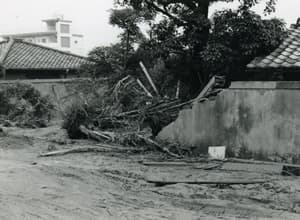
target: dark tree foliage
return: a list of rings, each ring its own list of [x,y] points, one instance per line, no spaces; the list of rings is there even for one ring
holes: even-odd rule
[[[126,64],[130,55],[133,54],[134,50],[134,43],[135,43],[143,41],[144,37],[138,25],[143,22],[153,19],[152,13],[148,11],[139,10],[135,10],[130,8],[126,8],[124,9],[116,9],[112,10],[110,17],[110,24],[118,27],[122,29],[124,31],[119,35],[121,46],[122,44],[123,50],[123,65],[124,69],[126,68]]]
[[[96,78],[100,77],[104,77],[111,76],[116,74],[120,74],[124,60],[124,49],[120,43],[116,43],[118,44],[113,44],[110,46],[103,46],[97,47],[90,51],[88,55],[88,59],[94,62],[96,64],[82,67],[83,70],[84,68],[84,74],[92,76]]]
[[[258,15],[250,11],[238,11],[226,10],[215,13],[213,20],[213,25],[206,48],[201,53],[202,66],[207,74],[215,75],[218,74],[226,75],[230,77],[242,79],[244,77],[238,75],[243,73],[246,66],[254,57],[270,53],[284,40],[286,33],[285,24],[279,19],[264,20]]]
[[[234,11],[225,11],[217,13],[214,17],[213,22],[208,18],[208,9],[211,4],[217,2],[232,2],[235,0],[116,0],[116,5],[121,6],[128,7],[137,11],[148,11],[154,15],[161,14],[159,21],[153,24],[150,31],[150,40],[142,45],[151,56],[164,59],[167,68],[175,77],[182,80],[184,84],[188,86],[190,95],[197,94],[199,90],[207,81],[212,74],[227,74],[232,71],[239,72],[251,58],[268,52],[276,47],[282,40],[284,36],[284,26],[280,20],[264,20],[250,11],[251,7],[259,3],[264,2],[266,6],[265,13],[270,13],[274,11],[276,0],[237,0],[240,4],[238,10]],[[239,64],[233,68],[235,63]],[[148,63],[155,62],[155,59]]]

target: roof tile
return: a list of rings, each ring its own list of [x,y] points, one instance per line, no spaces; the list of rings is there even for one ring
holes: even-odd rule
[[[270,54],[264,57],[257,58],[255,59],[247,65],[247,68],[278,68],[282,67],[289,68],[293,68],[295,67],[300,68],[300,28],[296,29],[291,29],[288,37],[283,41],[281,45]]]
[[[12,44],[6,57],[3,64],[6,69],[77,69],[83,64],[89,63],[87,58],[46,47],[31,43],[18,40],[14,40],[13,44]],[[0,45],[0,55],[6,47],[8,43],[3,41]]]

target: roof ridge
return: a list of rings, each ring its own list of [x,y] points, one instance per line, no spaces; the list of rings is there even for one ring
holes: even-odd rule
[[[41,33],[57,33],[57,31],[38,31],[34,32],[30,32],[18,33],[2,34],[0,36],[3,37],[7,38],[8,37],[16,37],[24,35],[38,34]]]
[[[63,51],[57,49],[42,45],[31,42],[28,42],[21,39],[13,39],[17,42],[20,42],[26,44],[38,47],[50,50],[60,53],[73,56],[84,59],[88,59],[87,57],[79,55],[76,54]]]
[[[0,65],[3,66],[4,66],[4,62],[8,55],[10,50],[15,42],[16,41],[12,38],[10,38],[7,42],[7,44],[3,53],[1,54],[0,59]]]

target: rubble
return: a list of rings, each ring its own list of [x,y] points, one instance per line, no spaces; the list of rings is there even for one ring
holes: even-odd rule
[[[153,140],[164,127],[176,120],[181,109],[191,105],[196,102],[206,101],[208,97],[215,95],[217,89],[219,93],[219,89],[226,81],[221,77],[213,77],[212,79],[197,98],[183,102],[175,97],[179,95],[174,93],[174,98],[162,97],[158,91],[145,67],[141,62],[141,66],[150,84],[148,88],[138,79],[131,76],[127,76],[117,81],[113,86],[111,90],[107,91],[105,100],[90,101],[86,100],[81,103],[77,103],[68,110],[65,117],[63,128],[67,129],[70,138],[90,138],[100,142],[107,143],[120,144],[125,146],[142,147],[150,148],[153,150],[158,150],[165,153],[171,157],[178,158],[182,157],[182,153],[176,147],[172,151],[170,147],[175,144],[165,143],[159,143]],[[151,134],[145,129],[146,128],[151,128]],[[151,88],[155,92],[155,96],[150,92]]]

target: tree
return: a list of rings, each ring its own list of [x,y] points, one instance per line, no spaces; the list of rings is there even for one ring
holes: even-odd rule
[[[113,44],[110,46],[103,46],[97,47],[90,51],[87,58],[95,63],[94,65],[84,66],[83,69],[85,69],[86,74],[91,75],[94,77],[109,76],[120,74],[123,68],[123,48],[122,48],[120,43],[116,43],[118,44]]]
[[[124,54],[123,52],[124,57],[123,62],[124,68],[125,70],[126,65],[130,52],[133,52],[134,48],[133,49],[133,44],[142,40],[144,37],[138,25],[140,23],[147,20],[151,20],[153,18],[152,17],[151,13],[143,12],[145,11],[139,11],[132,9],[128,8],[124,8],[126,9],[118,9],[112,10],[110,17],[110,24],[115,25],[122,29],[123,29],[124,32],[120,34],[121,43],[124,47]]]
[[[266,22],[249,11],[252,7],[260,2],[265,2],[265,13],[270,13],[275,10],[275,0],[237,0],[240,4],[238,10],[216,14],[213,23],[208,17],[208,10],[210,5],[216,2],[232,2],[235,0],[131,0],[116,0],[116,5],[130,7],[138,11],[142,11],[149,10],[149,12],[156,15],[160,14],[162,18],[152,26],[151,35],[151,45],[156,48],[157,54],[168,54],[166,61],[166,65],[173,74],[182,79],[190,88],[190,94],[195,95],[207,81],[212,73],[225,71],[226,74],[232,70],[231,64],[237,61],[242,63],[239,67],[243,66],[246,61],[251,57],[255,56],[267,51],[261,48],[268,48],[272,49],[278,45],[282,39],[284,31],[281,31],[283,24],[279,21]],[[247,46],[247,37],[252,34],[255,36],[252,40],[250,46],[253,50],[246,56],[243,55],[248,52],[242,48]],[[230,35],[226,33],[225,25],[231,25],[234,33]],[[226,34],[226,40],[222,40],[218,34],[219,28],[222,34]],[[237,46],[233,43],[238,37],[242,37]],[[257,32],[266,33],[268,37],[264,39],[262,35]],[[243,29],[243,33],[238,35],[240,25]],[[257,43],[254,38],[260,36]],[[242,52],[243,59],[238,59]],[[257,28],[253,34],[253,27]],[[280,30],[278,34],[275,30]],[[246,19],[250,19],[249,23]],[[258,48],[254,48],[256,44]]]
[[[248,63],[257,56],[260,56],[272,52],[284,39],[287,33],[285,28],[285,24],[283,21],[276,19],[267,20],[263,19],[258,15],[250,11],[245,11],[223,10],[225,11],[220,11],[215,14],[213,20],[213,25],[206,48],[201,53],[202,66],[207,73],[212,75],[219,74],[227,75],[230,78],[237,78],[242,79],[245,68]]]

